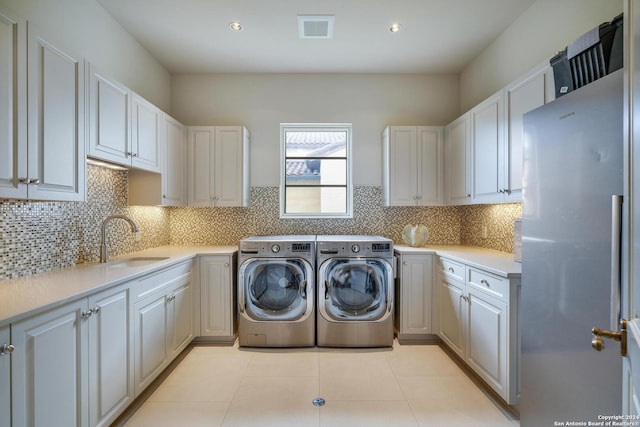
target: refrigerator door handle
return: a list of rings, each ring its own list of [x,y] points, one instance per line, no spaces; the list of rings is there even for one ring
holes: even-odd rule
[[[611,238],[611,295],[610,318],[611,329],[615,331],[620,323],[621,317],[620,297],[621,299],[621,253],[622,211],[623,195],[612,195],[612,202],[611,209],[612,215]]]

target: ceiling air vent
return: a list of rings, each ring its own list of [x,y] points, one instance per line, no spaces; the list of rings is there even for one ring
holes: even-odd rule
[[[334,15],[298,15],[299,36],[301,39],[310,38],[323,39],[332,38],[334,25]]]

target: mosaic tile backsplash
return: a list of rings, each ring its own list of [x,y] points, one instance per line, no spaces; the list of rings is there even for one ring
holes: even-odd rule
[[[120,219],[110,222],[107,229],[107,240],[110,257],[167,244],[171,241],[168,212],[160,207],[127,207],[127,172],[114,170],[88,165],[87,176],[87,202],[37,202],[0,199],[0,280],[30,275],[70,266],[80,263],[98,261],[101,236],[101,225],[104,218],[114,214],[124,214],[130,216],[142,231],[140,242],[136,242],[128,224]]]
[[[406,224],[424,224],[429,230],[428,244],[466,244],[513,253],[513,227],[515,218],[521,217],[521,204],[510,204],[452,207],[383,207],[381,187],[354,187],[354,217],[350,219],[283,219],[279,217],[279,187],[252,187],[251,203],[249,208],[171,208],[171,244],[197,245],[208,244],[235,245],[241,238],[254,235],[297,234],[362,234],[383,235],[392,239],[396,243],[402,243],[402,230]],[[482,238],[482,225],[487,225],[487,238]]]
[[[102,220],[111,214],[124,214],[130,216],[142,231],[142,240],[136,243],[127,223],[119,220],[112,221],[107,228],[107,239],[110,257],[168,244],[201,245],[236,245],[241,238],[253,235],[286,234],[374,234],[389,237],[396,243],[402,243],[401,231],[406,224],[422,224],[428,227],[430,244],[467,244],[509,252],[513,251],[513,220],[521,216],[521,204],[486,205],[455,207],[384,207],[382,203],[382,188],[366,186],[354,187],[354,217],[350,219],[280,219],[278,187],[252,187],[250,208],[172,208],[127,206],[127,172],[88,165],[87,202],[35,202],[0,199],[0,280],[30,275],[75,265],[81,263],[98,261]],[[487,238],[482,238],[482,226],[487,226]]]

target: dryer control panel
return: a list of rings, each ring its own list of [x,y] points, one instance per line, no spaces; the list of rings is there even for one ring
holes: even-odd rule
[[[370,257],[386,258],[393,257],[393,246],[391,242],[328,242],[318,242],[318,255],[325,257]]]

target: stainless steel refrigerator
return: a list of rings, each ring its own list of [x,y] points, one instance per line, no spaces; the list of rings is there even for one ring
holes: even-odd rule
[[[619,278],[619,229],[618,222],[621,199],[613,196],[623,194],[623,88],[622,71],[617,71],[524,115],[524,150],[522,244],[521,334],[521,427],[536,427],[562,425],[554,423],[602,421],[599,416],[621,414],[621,361],[619,344],[609,340],[601,353],[592,349],[591,327],[617,330]]]

